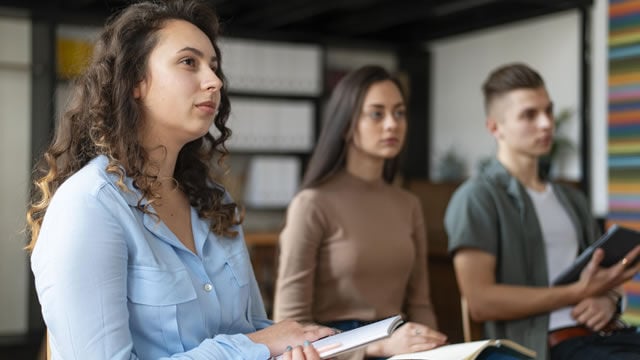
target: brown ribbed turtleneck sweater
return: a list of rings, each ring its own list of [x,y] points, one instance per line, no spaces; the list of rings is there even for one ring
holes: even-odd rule
[[[427,273],[426,238],[421,206],[417,198],[405,190],[388,185],[382,181],[368,182],[343,171],[317,187],[299,192],[289,205],[285,227],[280,236],[280,258],[273,317],[277,321],[287,318],[323,323],[339,320],[353,319],[371,321],[402,313],[406,320],[419,322],[436,329],[436,321],[430,299]]]

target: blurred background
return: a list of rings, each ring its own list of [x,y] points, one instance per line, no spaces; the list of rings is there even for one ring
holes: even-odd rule
[[[406,187],[422,198],[429,240],[432,294],[441,327],[453,343],[463,339],[458,291],[447,250],[442,218],[449,197],[462,180],[474,175],[495,150],[492,138],[485,131],[480,87],[488,72],[503,62],[526,61],[543,75],[557,111],[559,150],[552,155],[550,175],[582,189],[589,197],[592,208],[603,228],[614,222],[640,229],[640,207],[640,127],[638,118],[640,69],[635,65],[640,55],[640,0],[209,0],[218,11],[223,26],[222,61],[232,99],[230,175],[226,185],[247,211],[245,229],[255,271],[270,312],[276,265],[277,239],[286,206],[297,188],[320,127],[323,104],[335,83],[347,72],[364,64],[377,63],[400,75],[409,94],[410,130],[398,186]],[[95,37],[108,17],[131,2],[119,0],[66,0],[34,1],[0,0],[0,235],[0,358],[37,359],[45,332],[25,251],[24,216],[30,187],[32,162],[40,155],[51,136],[57,114],[64,108],[70,84],[90,57]],[[625,317],[632,322],[640,322],[640,285],[629,283],[630,307]]]

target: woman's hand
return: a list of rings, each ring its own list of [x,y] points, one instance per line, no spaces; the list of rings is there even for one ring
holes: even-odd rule
[[[575,284],[579,289],[581,296],[578,302],[589,297],[602,295],[609,290],[617,287],[633,278],[640,270],[640,261],[633,266],[629,266],[640,256],[640,246],[637,246],[626,255],[622,261],[608,268],[601,267],[600,264],[604,257],[604,251],[598,248],[593,254],[591,260],[582,272],[580,278]]]
[[[282,360],[321,360],[320,356],[315,348],[307,341],[301,346],[297,346],[291,349],[287,348],[287,349],[282,355]]]
[[[424,325],[412,322],[408,322],[392,333],[389,338],[379,341],[367,347],[367,356],[381,356],[385,357],[398,354],[416,352],[429,350],[446,343],[447,337],[443,334]]]
[[[300,355],[300,351],[306,355],[312,356],[317,351],[306,351],[304,347],[297,351],[293,352],[290,348],[298,348],[306,342],[312,342],[318,339],[334,334],[335,330],[330,328],[314,324],[302,324],[292,320],[284,320],[269,327],[247,335],[252,342],[265,344],[269,349],[272,356],[280,355],[289,349],[290,356]],[[293,359],[305,359],[301,358],[293,357]]]

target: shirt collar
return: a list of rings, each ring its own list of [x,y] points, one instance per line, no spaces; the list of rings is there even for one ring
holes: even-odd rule
[[[499,160],[495,158],[491,160],[491,161],[482,172],[482,175],[487,177],[504,188],[510,195],[520,198],[521,196],[521,192],[523,191],[522,186],[517,179],[510,174],[504,166]]]
[[[133,185],[134,179],[125,174],[123,181],[126,189],[122,189],[118,184],[119,180],[118,174],[107,172],[106,169],[109,164],[109,158],[105,155],[99,155],[90,162],[93,163],[105,172],[109,180],[120,193],[129,205],[133,207],[138,207],[138,201],[141,199],[140,205],[144,205],[148,203],[147,199],[144,198],[142,192]]]

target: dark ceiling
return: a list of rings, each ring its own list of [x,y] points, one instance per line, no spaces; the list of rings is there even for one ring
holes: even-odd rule
[[[284,38],[320,41],[360,41],[390,43],[406,43],[419,42],[540,15],[591,5],[592,0],[209,0],[217,10],[225,26],[225,33],[229,35],[274,38],[280,37]],[[128,4],[132,0],[0,0],[0,6],[27,8],[35,15],[55,18],[66,21],[85,21],[101,23],[109,14]]]

